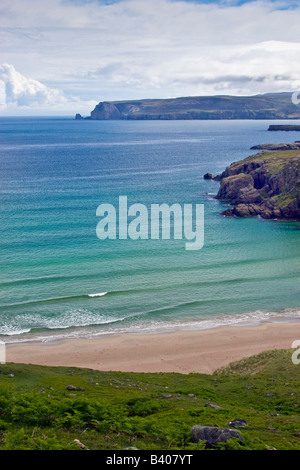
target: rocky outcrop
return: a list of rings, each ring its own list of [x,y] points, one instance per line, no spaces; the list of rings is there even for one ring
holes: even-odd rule
[[[228,216],[234,216],[243,217],[258,216],[271,219],[278,218],[292,220],[300,220],[300,151],[296,150],[285,150],[287,151],[265,152],[256,154],[234,163],[227,167],[223,173],[213,179],[220,181],[220,187],[216,198],[220,200],[230,202],[233,207],[228,209],[221,214]]]
[[[261,197],[258,191],[254,186],[254,179],[250,174],[246,174],[242,172],[236,175],[229,176],[221,180],[221,184],[220,189],[218,193],[218,198],[226,201],[230,200],[235,205],[239,204],[248,203],[257,203],[261,202]]]
[[[268,129],[268,131],[300,131],[300,125],[270,125]]]
[[[113,104],[109,102],[100,102],[91,113],[91,119],[98,120],[110,120],[119,119],[121,118],[121,114],[118,108]]]
[[[294,143],[290,143],[272,144],[266,144],[258,145],[251,147],[251,150],[268,150],[272,151],[281,150],[299,150],[300,148],[300,141],[295,141]]]

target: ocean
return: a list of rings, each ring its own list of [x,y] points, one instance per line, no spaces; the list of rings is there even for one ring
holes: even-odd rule
[[[219,186],[219,182],[202,179],[205,173],[219,174],[233,161],[240,160],[255,152],[250,150],[253,145],[275,142],[292,142],[300,138],[297,132],[267,132],[269,124],[283,124],[287,121],[77,121],[72,117],[48,117],[2,118],[0,124],[1,256],[0,261],[0,339],[6,342],[45,341],[123,333],[139,333],[171,331],[177,329],[199,329],[227,325],[254,324],[263,321],[286,321],[300,318],[299,277],[300,255],[300,223],[256,218],[227,218],[219,214],[229,206],[215,199]],[[98,239],[96,229],[99,219],[96,214],[99,204],[117,205],[119,196],[126,196],[129,204],[139,203],[148,207],[152,204],[204,204],[204,246],[198,250],[185,250],[185,239]]]

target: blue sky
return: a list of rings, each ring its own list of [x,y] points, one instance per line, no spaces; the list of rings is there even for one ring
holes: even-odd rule
[[[179,1],[183,1],[187,3],[205,4],[209,4],[218,5],[222,7],[239,6],[243,5],[247,3],[253,3],[259,0],[171,0],[174,2]],[[296,8],[300,5],[298,0],[283,0],[279,2],[278,0],[269,0],[269,3],[273,3],[274,6],[279,9],[285,9]],[[96,0],[101,4],[107,4],[119,3],[126,0]],[[77,4],[86,4],[91,2],[93,0],[67,0]]]
[[[300,89],[300,42],[299,38],[300,2],[291,0],[117,0],[108,1],[96,0],[0,0],[0,39],[1,43],[0,82],[0,115],[33,114],[65,114],[80,112],[86,116],[98,101],[220,94],[250,95],[269,92],[294,91]]]

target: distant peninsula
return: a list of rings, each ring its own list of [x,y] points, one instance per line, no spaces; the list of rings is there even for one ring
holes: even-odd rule
[[[289,150],[271,151],[261,152],[234,163],[227,167],[223,173],[213,178],[209,178],[220,182],[220,187],[216,199],[224,201],[230,202],[233,207],[226,210],[221,214],[228,216],[246,217],[253,216],[258,216],[269,219],[300,220],[300,150],[295,149]],[[207,180],[207,174],[203,177]]]
[[[268,129],[268,131],[300,131],[300,125],[270,125]]]
[[[128,101],[105,101],[101,102],[91,111],[90,116],[84,118],[78,112],[75,117],[76,120],[86,119],[97,120],[208,120],[256,119],[300,119],[300,107],[292,103],[292,93],[268,93],[268,94],[249,96],[232,96],[228,95],[184,97],[164,99],[147,99]]]

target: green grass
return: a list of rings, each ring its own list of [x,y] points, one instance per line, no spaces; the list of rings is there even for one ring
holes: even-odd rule
[[[250,184],[253,183],[253,179],[251,175],[246,173],[245,173],[242,172],[237,174],[229,176],[226,179],[226,181],[235,182],[239,180],[248,180]]]
[[[283,194],[278,196],[275,196],[276,203],[279,207],[283,208],[285,207],[295,199],[296,199],[299,193],[295,191],[294,192],[288,193]]]
[[[269,173],[273,175],[286,165],[290,160],[300,156],[300,150],[280,150],[282,151],[263,152],[257,153],[259,154],[252,155],[246,158],[245,161],[259,161],[263,160],[267,165]]]
[[[300,450],[300,419],[299,415],[300,393],[300,365],[293,365],[291,358],[292,350],[267,352],[233,364],[211,375],[195,374],[184,375],[172,373],[135,373],[105,372],[83,369],[14,364],[0,365],[0,450],[26,449],[55,450],[71,450],[79,448],[73,439],[78,439],[90,449],[120,450],[131,445],[142,450],[169,449],[192,450],[205,448],[205,443],[194,444],[190,443],[190,429],[194,424],[224,426],[236,417],[247,421],[247,427],[239,429],[244,439],[242,444],[233,439],[222,445],[216,445],[215,449],[231,449],[254,450],[273,448],[280,450]],[[208,403],[218,404],[221,408],[215,409],[204,406]],[[68,384],[84,390],[67,391]]]

